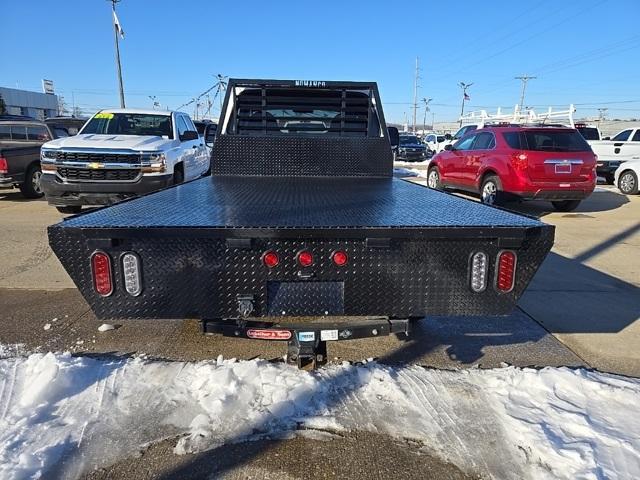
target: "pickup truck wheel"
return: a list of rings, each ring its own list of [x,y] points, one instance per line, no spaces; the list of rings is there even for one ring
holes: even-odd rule
[[[619,176],[618,181],[618,187],[621,192],[628,195],[631,194],[638,194],[639,191],[638,178],[634,171],[629,170],[624,172]]]
[[[566,200],[564,201],[553,201],[552,204],[557,211],[564,212],[569,212],[575,210],[581,202],[580,200]]]
[[[42,174],[41,169],[39,165],[34,164],[29,167],[26,173],[25,177],[25,181],[19,187],[24,197],[29,198],[41,198],[43,195],[40,184],[40,179]]]
[[[75,206],[57,206],[56,208],[60,213],[67,214],[76,214],[81,212],[82,207],[77,205],[73,205]]]
[[[428,170],[427,179],[427,183],[428,187],[434,189],[438,190],[442,190],[442,186],[439,171],[435,165]]]
[[[481,188],[481,199],[482,203],[489,205],[502,205],[504,198],[501,181],[497,176],[493,175],[489,175],[483,180]]]
[[[173,184],[175,185],[183,183],[184,179],[184,173],[182,169],[177,167],[174,171],[173,178]]]

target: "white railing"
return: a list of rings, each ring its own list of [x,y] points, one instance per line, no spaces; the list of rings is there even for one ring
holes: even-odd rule
[[[504,123],[523,124],[535,124],[554,123],[563,123],[573,127],[575,126],[573,116],[575,108],[572,103],[567,110],[558,110],[554,111],[551,107],[544,113],[536,113],[534,109],[528,109],[521,111],[518,104],[514,108],[513,113],[503,113],[500,107],[495,114],[490,114],[485,110],[474,111],[460,117],[459,120],[463,124],[474,124],[481,128],[488,124]]]

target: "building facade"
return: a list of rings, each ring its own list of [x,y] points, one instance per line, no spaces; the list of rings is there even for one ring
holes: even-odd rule
[[[57,95],[3,87],[0,87],[0,93],[6,105],[7,114],[16,115],[26,115],[41,120],[58,115],[58,99]]]

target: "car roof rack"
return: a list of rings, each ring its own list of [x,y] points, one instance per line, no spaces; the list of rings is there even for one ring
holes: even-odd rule
[[[568,126],[575,129],[575,123],[573,118],[573,114],[576,110],[572,103],[567,110],[553,110],[551,106],[544,113],[536,113],[534,109],[526,109],[522,112],[518,104],[514,108],[513,113],[503,113],[499,106],[495,114],[490,114],[485,110],[474,111],[460,117],[459,120],[462,124],[475,124],[478,128],[482,128],[486,125],[497,126],[551,126],[547,121],[550,120],[555,121],[554,126]],[[566,123],[558,124],[557,120],[566,120]]]

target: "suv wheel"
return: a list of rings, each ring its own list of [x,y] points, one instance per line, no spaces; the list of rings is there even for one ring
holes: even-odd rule
[[[580,200],[567,200],[563,201],[555,201],[551,202],[554,207],[557,211],[564,212],[569,212],[575,210],[581,202]]]
[[[500,180],[497,176],[493,175],[489,175],[483,180],[480,193],[482,203],[489,205],[500,205],[503,201],[503,196],[502,185]]]
[[[82,207],[78,205],[74,205],[72,206],[57,206],[56,208],[60,213],[67,214],[76,214],[81,212]]]
[[[429,188],[434,189],[441,190],[442,188],[438,167],[434,166],[428,170],[427,179],[427,184]]]
[[[637,175],[632,170],[627,170],[620,175],[618,179],[618,187],[621,192],[625,194],[638,194],[639,190],[638,179]]]
[[[40,166],[36,164],[30,166],[26,173],[25,177],[25,181],[20,186],[21,193],[27,198],[41,198],[43,194],[40,184],[41,175],[42,175]]]

